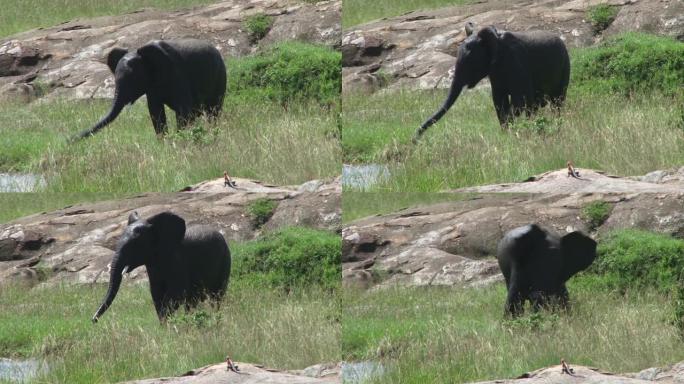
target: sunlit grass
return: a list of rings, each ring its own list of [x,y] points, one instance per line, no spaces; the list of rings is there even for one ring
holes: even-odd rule
[[[366,22],[386,17],[397,16],[410,11],[417,10],[423,10],[449,6],[466,4],[474,2],[473,0],[382,0],[374,1],[352,0],[343,0],[343,6],[342,23],[345,28]]]

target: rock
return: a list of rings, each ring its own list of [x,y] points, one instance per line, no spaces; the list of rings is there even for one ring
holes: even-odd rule
[[[460,5],[431,10],[409,12],[400,16],[375,21],[345,29],[342,39],[343,67],[343,92],[373,92],[381,88],[398,89],[402,88],[421,89],[449,88],[458,47],[465,38],[465,22],[472,22],[478,27],[494,24],[498,29],[511,31],[544,30],[556,33],[571,47],[582,47],[591,45],[600,40],[602,36],[595,37],[591,23],[586,20],[586,12],[593,6],[606,3],[620,8],[615,20],[602,34],[607,36],[627,31],[639,31],[674,37],[684,42],[684,2],[679,0],[603,0],[547,1],[504,0],[481,0],[469,5]]]
[[[616,384],[646,384],[656,382],[662,384],[675,384],[684,382],[684,361],[672,366],[661,368],[650,368],[635,374],[625,374],[621,375],[601,371],[595,368],[576,365],[570,365],[574,371],[574,375],[562,374],[560,365],[550,367],[523,374],[519,378],[479,382],[475,384],[558,384],[571,383],[576,384],[587,383]]]
[[[634,191],[614,193],[588,192],[565,194],[479,194],[467,200],[459,200],[463,195],[454,196],[455,201],[405,209],[389,214],[368,217],[348,223],[342,230],[343,283],[345,287],[378,288],[396,285],[437,285],[478,286],[499,282],[501,278],[495,256],[497,244],[506,231],[531,223],[538,223],[559,233],[565,233],[577,230],[597,236],[616,229],[633,228],[658,232],[684,239],[684,191],[680,190],[657,193],[641,193]],[[594,201],[608,202],[613,208],[606,221],[593,231],[582,217],[581,208]]]
[[[153,39],[196,38],[211,41],[227,59],[227,65],[230,72],[230,59],[250,54],[260,45],[266,45],[285,40],[299,40],[339,48],[341,39],[341,0],[293,3],[287,0],[225,0],[214,4],[173,11],[162,11],[150,9],[118,16],[106,16],[85,20],[73,20],[51,28],[37,29],[0,39],[0,98],[20,98],[25,101],[44,95],[33,93],[23,86],[17,86],[17,81],[40,87],[46,93],[45,100],[61,98],[72,99],[113,98],[113,78],[104,60],[107,53],[112,47],[136,48]],[[246,17],[261,12],[273,16],[273,24],[267,35],[259,42],[252,42],[242,23]],[[25,79],[26,75],[32,75],[30,82]]]
[[[129,381],[125,384],[154,384],[158,383],[173,384],[209,384],[220,383],[243,384],[306,384],[329,383],[341,383],[338,374],[334,374],[321,377],[313,377],[287,372],[264,368],[263,366],[245,363],[236,363],[241,371],[238,373],[228,371],[225,363],[221,363],[203,367],[189,372],[182,376]]]
[[[569,176],[566,169],[546,172],[540,175],[533,176],[523,182],[461,188],[453,192],[502,193],[535,193],[556,194],[579,193],[657,193],[678,192],[684,190],[684,169],[652,172],[644,176],[632,177],[619,177],[606,174],[600,171],[576,168],[580,171],[581,180]]]
[[[31,283],[36,284],[44,280],[44,284],[71,283],[107,283],[109,278],[109,265],[118,239],[127,222],[128,215],[135,210],[144,218],[169,209],[182,216],[189,224],[207,224],[219,229],[228,242],[254,240],[260,231],[253,228],[252,221],[248,211],[249,204],[258,199],[267,198],[279,202],[273,214],[263,228],[267,230],[275,230],[282,227],[298,225],[339,232],[341,224],[341,190],[339,179],[320,181],[318,187],[312,192],[298,186],[277,187],[251,180],[237,179],[238,189],[222,187],[222,178],[188,187],[189,191],[169,194],[150,193],[120,200],[81,204],[46,213],[37,214],[0,225],[0,282],[36,279]],[[127,276],[125,281],[134,282],[146,281],[145,269],[140,267]]]

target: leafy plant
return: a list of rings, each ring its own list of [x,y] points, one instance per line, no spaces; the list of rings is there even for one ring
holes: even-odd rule
[[[250,36],[250,40],[253,42],[259,41],[267,35],[271,28],[273,23],[273,19],[272,17],[262,13],[248,16],[244,21],[243,24]]]
[[[267,198],[263,198],[254,201],[248,205],[247,209],[252,219],[252,222],[255,228],[259,228],[268,221],[273,214],[277,206],[277,202],[274,201]]]
[[[606,202],[602,201],[595,201],[588,204],[581,209],[580,217],[587,222],[592,230],[594,230],[604,223],[610,215],[614,206]]]
[[[256,241],[241,245],[235,248],[235,269],[232,273],[232,279],[239,280],[260,286],[269,286],[275,288],[281,288],[287,291],[308,286],[317,286],[332,290],[338,288],[341,280],[341,240],[339,236],[331,232],[301,227],[290,227],[271,233]]]
[[[647,92],[658,91],[671,96],[683,96],[682,85],[684,81],[684,44],[668,37],[663,37],[641,33],[626,33],[612,38],[595,47],[576,50],[573,55],[572,74],[573,78],[570,83],[595,91],[606,90],[622,92],[629,94],[646,91]]]
[[[339,101],[341,89],[341,53],[327,47],[299,42],[292,41],[275,44],[250,57],[234,61],[230,66],[233,74],[229,78],[229,97],[276,101],[283,105],[299,100],[312,101],[326,106],[339,105]]]
[[[671,323],[678,328],[681,338],[684,338],[684,269],[680,273],[678,281],[674,291],[674,298],[672,319]]]
[[[597,283],[622,291],[651,287],[663,292],[670,292],[677,284],[680,273],[684,267],[684,241],[673,238],[667,235],[632,229],[625,229],[610,233],[604,240],[599,243],[597,250],[597,258],[587,273],[598,275]]]
[[[607,4],[600,4],[590,8],[587,12],[587,19],[591,22],[595,35],[606,29],[614,20],[618,13],[618,8]]]

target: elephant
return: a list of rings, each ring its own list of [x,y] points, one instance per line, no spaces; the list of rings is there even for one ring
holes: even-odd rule
[[[214,300],[217,306],[225,293],[231,270],[231,255],[227,244],[222,234],[210,227],[200,225],[186,226],[184,219],[168,210],[142,221],[136,211],[129,215],[128,224],[118,242],[111,266],[108,290],[99,308],[91,320],[96,323],[112,303],[119,289],[123,275],[142,265],[146,266],[151,294],[157,314],[161,322],[165,321],[167,316],[184,304],[187,310],[196,305],[202,300],[208,298]]]
[[[452,81],[447,99],[439,110],[424,122],[415,133],[413,141],[417,142],[426,129],[437,122],[455,102],[464,88],[473,88],[479,81],[488,76],[491,84],[491,89],[494,106],[501,126],[506,127],[510,120],[524,111],[528,114],[544,106],[550,101],[554,107],[560,108],[564,102],[570,74],[570,62],[567,50],[562,40],[554,34],[542,31],[515,32],[499,31],[492,26],[482,28],[474,35],[472,22],[465,26],[467,38],[459,47]]]
[[[569,295],[565,285],[566,281],[579,272],[589,267],[596,257],[596,241],[578,231],[571,232],[561,237],[546,230],[535,223],[513,229],[507,232],[498,244],[497,255],[498,264],[504,276],[508,292],[505,305],[505,314],[514,317],[522,313],[525,301],[529,300],[536,311],[548,303],[555,303],[566,310],[569,306]]]
[[[127,104],[132,104],[143,95],[147,95],[147,105],[156,135],[166,134],[167,126],[164,105],[168,106],[175,112],[178,127],[182,128],[203,113],[215,118],[221,110],[226,88],[226,68],[220,52],[207,42],[193,39],[158,40],[152,41],[134,51],[129,51],[122,48],[114,48],[107,54],[107,64],[115,78],[115,94],[111,109],[103,118],[92,127],[72,137],[73,141],[91,136],[113,121]]]

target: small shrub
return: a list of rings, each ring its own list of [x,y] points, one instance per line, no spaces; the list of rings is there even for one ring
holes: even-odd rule
[[[299,287],[318,286],[327,289],[337,289],[341,279],[341,240],[339,236],[330,232],[301,227],[290,227],[267,235],[259,240],[239,245],[234,248],[235,257],[234,270],[231,277],[232,281],[241,280],[249,284],[279,288],[290,291]]]
[[[629,289],[654,288],[660,291],[670,293],[677,283],[680,272],[684,267],[684,241],[676,239],[666,235],[631,229],[625,229],[610,233],[604,240],[599,243],[597,250],[597,258],[587,272],[599,276],[600,281],[595,282],[624,292]]]
[[[339,105],[339,100],[341,89],[341,53],[327,47],[291,41],[275,44],[255,55],[236,60],[229,64],[232,74],[229,78],[229,88],[228,97],[232,97],[275,101],[285,105],[294,101],[313,101],[328,106]]]
[[[273,21],[273,17],[263,14],[253,14],[255,15],[248,16],[243,23],[244,27],[247,31],[250,36],[251,41],[255,42],[265,37],[272,27]]]
[[[255,228],[259,228],[269,220],[273,214],[277,206],[277,202],[274,201],[267,198],[263,198],[254,201],[248,205],[247,209],[252,219],[252,222]]]
[[[602,201],[595,201],[590,203],[583,207],[580,214],[581,218],[587,222],[592,230],[594,230],[604,223],[610,215],[614,206],[606,202]]]
[[[587,11],[587,19],[591,22],[595,35],[606,29],[614,20],[618,13],[618,8],[607,4],[601,4],[595,6],[591,8]]]
[[[571,84],[585,88],[591,91],[606,90],[631,94],[641,92],[650,92],[657,91],[672,96],[683,96],[682,86],[684,82],[684,44],[671,38],[639,33],[626,33],[610,39],[596,47],[579,49],[574,51],[572,57],[572,77]]]

